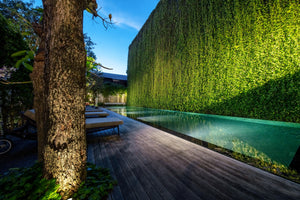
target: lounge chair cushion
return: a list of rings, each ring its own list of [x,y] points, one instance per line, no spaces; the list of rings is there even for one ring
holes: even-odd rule
[[[123,124],[123,121],[117,118],[86,118],[86,127],[87,131],[91,131],[95,129],[104,129],[118,127],[118,135],[119,133],[119,125]],[[32,110],[27,110],[24,114],[24,116],[30,119],[34,122],[35,122],[35,112],[32,108]],[[95,115],[94,111],[92,115]],[[106,114],[108,115],[107,112]]]
[[[104,111],[100,108],[86,107],[85,111],[86,109],[86,112],[102,112]]]
[[[86,129],[100,128],[105,127],[113,127],[118,126],[124,123],[123,122],[123,121],[117,118],[87,118],[86,121]]]
[[[109,115],[109,114],[105,112],[85,112],[85,114],[88,118],[90,116],[105,117]],[[34,121],[35,121],[35,113],[34,109],[30,109],[32,110],[28,110],[24,113],[24,117],[25,116],[30,119]]]
[[[108,113],[104,112],[85,112],[85,116],[88,117],[96,116],[99,117],[105,117],[109,115]]]

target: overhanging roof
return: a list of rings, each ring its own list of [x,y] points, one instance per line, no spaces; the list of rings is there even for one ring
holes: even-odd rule
[[[127,75],[114,74],[110,73],[102,73],[102,77],[105,78],[107,78],[115,80],[120,80],[127,81]]]

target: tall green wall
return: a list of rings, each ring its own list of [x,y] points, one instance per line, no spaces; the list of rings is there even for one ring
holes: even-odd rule
[[[161,0],[129,47],[128,70],[128,105],[176,110],[227,115],[295,122],[300,123],[300,0]]]

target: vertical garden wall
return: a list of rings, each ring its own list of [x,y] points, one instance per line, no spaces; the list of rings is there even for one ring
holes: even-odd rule
[[[167,109],[266,119],[296,122],[300,123],[300,0],[161,0],[129,47],[128,70],[128,105]]]

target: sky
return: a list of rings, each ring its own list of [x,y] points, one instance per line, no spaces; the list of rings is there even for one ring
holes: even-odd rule
[[[160,0],[97,0],[99,12],[100,16],[106,17],[110,14],[112,14],[112,20],[115,24],[106,30],[103,25],[101,20],[96,18],[92,19],[92,15],[84,10],[83,32],[87,34],[96,45],[93,50],[97,57],[96,61],[106,67],[113,68],[113,70],[101,70],[104,72],[126,75],[127,67],[128,50],[129,46],[158,3]],[[42,6],[42,0],[35,0],[35,6]],[[32,0],[23,0],[26,2],[30,2]]]

